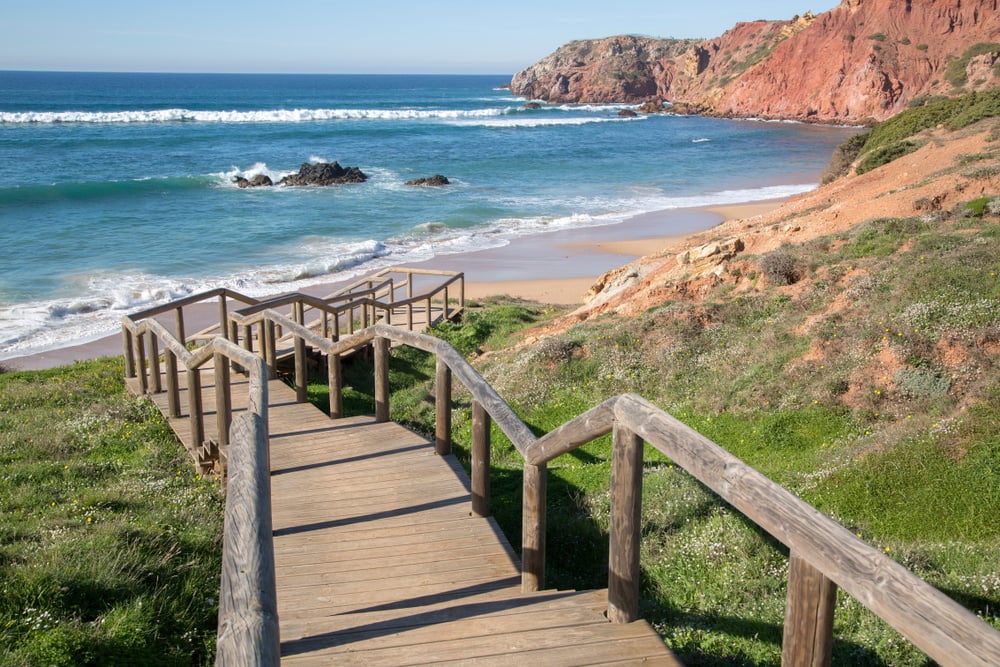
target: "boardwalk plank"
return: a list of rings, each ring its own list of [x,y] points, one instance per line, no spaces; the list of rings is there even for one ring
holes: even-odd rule
[[[430,441],[392,422],[375,423],[372,417],[354,417],[333,421],[311,405],[295,403],[295,391],[277,379],[269,382],[269,421],[273,530],[283,662],[292,664],[383,665],[435,664],[522,665],[530,661],[545,665],[626,664],[678,665],[654,631],[644,622],[614,625],[606,620],[607,591],[520,593],[520,561],[494,520],[471,515],[470,481],[454,456],[438,456]],[[234,373],[233,410],[244,410],[247,404],[245,380]],[[167,420],[187,448],[192,449],[187,415]],[[213,374],[209,368],[202,372],[204,406],[214,406]],[[216,438],[215,414],[205,413],[205,438]],[[165,393],[151,396],[165,414],[167,409]],[[181,410],[187,410],[187,396],[182,373]]]

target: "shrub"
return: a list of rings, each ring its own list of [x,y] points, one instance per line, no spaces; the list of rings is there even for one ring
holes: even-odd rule
[[[970,201],[965,204],[965,210],[971,213],[975,217],[982,217],[986,211],[987,207],[992,201],[990,197],[981,197]]]
[[[763,256],[759,262],[761,270],[769,282],[775,285],[792,285],[801,278],[801,270],[797,259],[789,252],[778,250]]]
[[[926,368],[905,367],[896,372],[895,381],[904,395],[916,398],[942,396],[947,394],[951,386],[951,380],[945,375]]]
[[[856,173],[860,175],[877,168],[915,151],[919,148],[921,144],[911,141],[900,141],[881,148],[876,149],[860,161],[856,169]]]
[[[853,136],[846,141],[836,147],[822,177],[822,183],[827,184],[848,173],[851,165],[858,156],[862,148],[868,139],[870,132],[865,132]]]
[[[918,44],[915,48],[919,51],[927,51],[929,47],[928,46],[927,44],[923,43],[922,44]]]
[[[880,32],[876,32],[868,36],[868,39],[879,42],[884,42],[887,38],[885,34]]]

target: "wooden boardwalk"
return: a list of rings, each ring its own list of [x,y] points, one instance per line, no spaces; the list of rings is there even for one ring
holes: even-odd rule
[[[453,456],[438,456],[431,442],[392,422],[377,423],[370,416],[333,420],[309,404],[296,403],[294,390],[275,379],[269,383],[269,407],[272,509],[282,660],[288,664],[387,665],[445,664],[520,665],[530,661],[543,665],[678,664],[658,636],[644,621],[614,625],[605,618],[607,591],[520,593],[520,566],[513,549],[492,519],[477,518],[471,511],[469,478]],[[169,419],[176,433],[190,447],[190,421],[185,417]],[[246,406],[246,389],[234,373],[233,408],[238,411]],[[203,372],[204,406],[214,406],[212,372]],[[214,414],[206,412],[206,436],[214,437]],[[166,394],[151,396],[166,415]]]

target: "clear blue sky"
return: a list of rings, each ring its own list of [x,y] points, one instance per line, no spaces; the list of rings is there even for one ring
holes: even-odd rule
[[[288,2],[251,0],[40,0],[29,2],[5,1],[0,16],[0,69],[111,71],[361,73],[515,73],[572,40],[635,33],[659,37],[715,37],[737,22],[758,19],[786,19],[809,10],[818,14],[839,4],[838,0],[713,0],[701,1],[653,0],[504,0],[495,3],[478,0],[292,0]]]

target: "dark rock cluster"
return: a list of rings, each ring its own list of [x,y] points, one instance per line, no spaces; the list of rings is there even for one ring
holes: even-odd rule
[[[427,186],[436,187],[448,185],[450,182],[448,178],[440,174],[437,174],[428,178],[424,178],[424,177],[411,180],[406,182],[405,185],[410,186]]]
[[[367,180],[367,176],[357,167],[344,168],[336,162],[331,163],[303,163],[297,173],[286,176],[279,181],[278,185],[289,186],[325,186],[348,183],[360,183]],[[250,179],[240,176],[235,177],[234,181],[238,187],[244,188],[273,186],[272,180],[267,175],[258,175]]]

